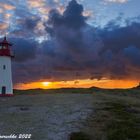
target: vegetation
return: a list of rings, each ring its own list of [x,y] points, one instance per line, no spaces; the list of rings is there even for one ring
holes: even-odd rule
[[[86,128],[85,131],[88,135],[92,134],[92,136],[91,140],[140,140],[140,103],[139,101],[140,97],[140,93],[138,89],[133,89],[129,90],[110,90],[96,93],[93,95],[97,97],[95,98],[100,100],[95,101],[96,109],[96,113],[90,116],[87,120],[87,125],[90,126],[87,130]]]
[[[117,95],[127,95],[125,96],[130,95],[130,96],[133,95],[131,96],[135,95],[139,95],[140,89],[136,88],[132,89],[103,89],[95,87],[90,87],[92,88],[68,88],[52,89],[37,89],[21,90],[16,90],[15,88],[14,93],[14,94],[18,95],[25,94],[23,95],[28,94],[52,94],[69,93],[67,94],[72,93],[70,94],[75,93],[73,94],[78,93],[83,94],[98,93],[102,93],[113,94],[117,93]]]
[[[140,117],[138,115],[139,112],[136,110],[131,108],[131,106],[127,105],[127,106],[122,103],[108,103],[109,107],[110,106],[109,110],[110,114],[111,112],[112,118],[109,122],[107,126],[107,139],[110,140],[130,140],[128,139],[135,140],[139,140],[140,138]]]
[[[140,88],[127,89],[123,90],[119,89],[112,90],[106,89],[101,89],[93,87],[88,89],[76,88],[69,88],[46,90],[39,89],[25,90],[15,90],[15,98],[0,98],[0,116],[1,120],[0,124],[1,128],[1,133],[7,132],[9,133],[18,131],[19,132],[28,132],[32,133],[35,140],[42,139],[47,139],[48,136],[46,134],[48,127],[48,123],[54,127],[56,127],[56,124],[52,124],[48,121],[49,115],[48,113],[52,114],[56,112],[56,114],[63,110],[62,114],[68,114],[66,121],[68,124],[63,123],[63,127],[65,125],[75,124],[75,122],[67,120],[72,113],[79,114],[83,115],[82,112],[83,107],[81,105],[87,106],[87,110],[93,110],[85,120],[81,122],[83,127],[77,132],[72,131],[67,134],[68,140],[140,140]],[[90,106],[87,105],[88,102],[91,102]],[[80,107],[79,111],[76,107]],[[55,115],[52,117],[57,118]],[[16,96],[20,94],[22,96]],[[85,102],[85,100],[89,100]]]
[[[89,136],[90,135],[88,135],[83,132],[74,132],[76,133],[72,133],[70,136],[70,140],[91,140]]]

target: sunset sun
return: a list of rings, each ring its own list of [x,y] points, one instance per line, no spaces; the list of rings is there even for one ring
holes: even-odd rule
[[[42,85],[46,87],[50,85],[52,83],[50,82],[42,82]]]

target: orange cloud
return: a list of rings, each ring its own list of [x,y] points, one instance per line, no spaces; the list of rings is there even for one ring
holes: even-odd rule
[[[0,3],[0,7],[4,9],[5,10],[14,10],[16,7],[12,5],[4,3]]]
[[[24,84],[19,84],[15,85],[15,87],[13,88],[20,89],[32,89],[39,88],[46,89],[63,88],[72,88],[70,87],[79,88],[77,87],[82,88],[88,88],[94,86],[94,87],[107,88],[112,89],[117,88],[121,88],[125,89],[126,88],[130,88],[135,87],[138,83],[138,81],[124,80],[108,80],[106,79],[98,81],[100,80],[94,80],[84,79],[86,80],[67,81],[51,82],[35,82]],[[48,84],[43,84],[46,83]]]
[[[0,23],[0,30],[6,30],[8,28],[8,24],[6,23]]]
[[[4,17],[7,21],[8,20],[12,17],[12,14],[6,13],[5,15],[4,13]]]
[[[45,6],[45,4],[44,0],[29,0],[27,1],[28,3],[30,8],[36,8]]]

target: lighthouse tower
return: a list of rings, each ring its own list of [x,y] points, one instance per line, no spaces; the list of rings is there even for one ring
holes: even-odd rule
[[[1,43],[0,41],[0,96],[12,96],[13,94],[12,76],[11,67],[11,59],[13,56],[11,55],[10,46],[12,46],[12,44],[10,44],[7,40],[5,36],[4,39]]]

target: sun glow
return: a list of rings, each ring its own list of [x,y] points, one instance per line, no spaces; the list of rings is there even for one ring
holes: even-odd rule
[[[84,88],[88,88],[94,86],[92,87],[108,88],[112,89],[117,88],[124,88],[122,89],[134,87],[138,85],[139,81],[135,80],[134,81],[132,80],[111,80],[107,79],[103,80],[93,80],[85,79],[83,80],[78,80],[74,81],[76,80],[70,81],[65,81],[51,82],[41,81],[29,83],[23,84],[25,83],[18,84],[13,87],[16,89],[32,89],[39,88],[46,89],[63,88],[69,88],[73,87],[77,88],[80,87]]]
[[[50,85],[52,83],[50,82],[42,82],[42,85],[46,87]]]

